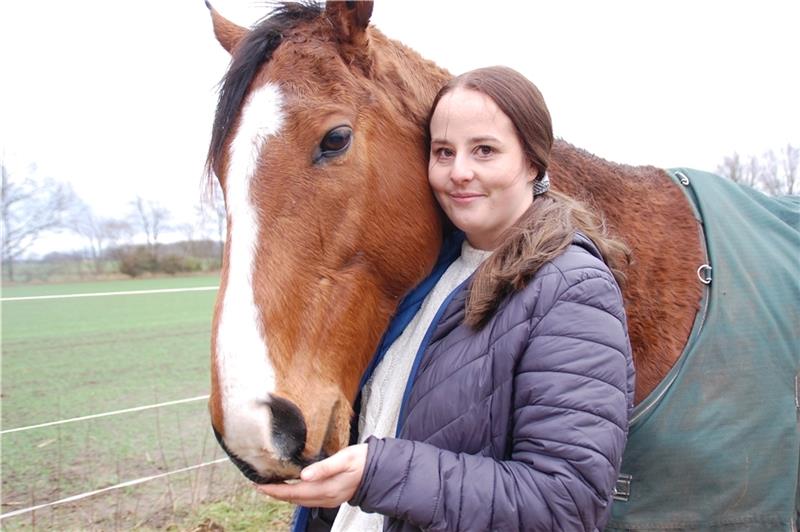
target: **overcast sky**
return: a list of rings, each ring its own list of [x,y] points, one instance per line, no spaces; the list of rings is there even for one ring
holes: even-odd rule
[[[800,74],[797,37],[800,1],[673,1],[667,2],[386,0],[375,2],[373,24],[454,73],[481,66],[501,63],[518,69],[538,85],[548,102],[557,135],[598,155],[617,162],[715,169],[723,157],[736,151],[748,156],[800,142]],[[38,164],[38,176],[67,181],[100,215],[121,217],[136,194],[161,202],[181,221],[190,221],[199,198],[202,169],[216,101],[216,87],[230,59],[214,39],[208,14],[202,0],[36,0],[3,0],[0,11],[0,154],[12,172],[24,172],[31,163]],[[218,11],[241,25],[250,25],[267,12],[262,3],[243,0],[215,0]]]

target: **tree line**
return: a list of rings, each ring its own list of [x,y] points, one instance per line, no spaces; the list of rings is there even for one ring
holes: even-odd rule
[[[769,150],[760,155],[742,156],[736,152],[729,156],[725,157],[716,169],[717,173],[735,182],[752,187],[772,196],[795,195],[800,193],[800,186],[798,172],[798,166],[800,166],[800,147],[788,144],[779,150]]]
[[[100,216],[78,196],[69,184],[49,178],[37,179],[35,166],[31,166],[25,175],[13,175],[5,164],[0,163],[0,176],[2,180],[2,269],[4,280],[14,280],[15,267],[42,237],[67,234],[79,237],[82,242],[79,250],[49,253],[42,260],[51,262],[79,260],[88,262],[94,274],[120,273],[133,277],[148,273],[173,273],[219,268],[225,229],[226,217],[221,193],[217,190],[205,201],[199,201],[194,210],[195,219],[191,222],[175,220],[169,210],[157,201],[138,196],[129,202],[127,211],[119,217]],[[173,242],[168,244],[162,242],[167,233]]]

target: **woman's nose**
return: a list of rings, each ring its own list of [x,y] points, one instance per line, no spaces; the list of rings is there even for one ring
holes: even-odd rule
[[[451,168],[450,179],[456,182],[463,182],[471,180],[474,176],[474,172],[467,157],[458,154],[454,159]]]

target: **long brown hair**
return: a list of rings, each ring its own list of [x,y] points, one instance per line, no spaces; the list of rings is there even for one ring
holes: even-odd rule
[[[483,328],[506,296],[523,288],[539,268],[559,255],[570,245],[576,232],[584,233],[598,248],[620,284],[623,280],[621,269],[629,260],[630,252],[625,244],[609,235],[602,217],[577,200],[552,190],[535,197],[530,207],[506,232],[499,245],[492,254],[479,268],[470,286],[466,310],[465,323],[477,329]],[[442,97],[457,88],[473,90],[490,97],[512,122],[529,164],[537,169],[537,180],[543,179],[548,168],[553,141],[551,118],[543,97],[537,87],[523,75],[508,67],[494,66],[471,71],[454,78],[439,90],[431,108],[431,117]],[[430,134],[428,130],[428,141],[430,147]]]

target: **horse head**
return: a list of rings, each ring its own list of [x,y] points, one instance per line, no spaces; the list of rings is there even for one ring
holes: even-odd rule
[[[429,104],[447,74],[369,26],[372,2],[329,2],[326,7],[285,3],[250,30],[235,25],[210,7],[215,36],[233,58],[221,86],[206,167],[218,179],[225,198],[228,226],[220,286],[213,319],[210,411],[213,427],[223,447],[249,479],[260,482],[296,477],[301,467],[348,445],[352,407],[360,379],[401,297],[431,270],[441,243],[441,217],[427,186],[424,132]]]

